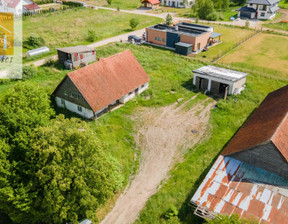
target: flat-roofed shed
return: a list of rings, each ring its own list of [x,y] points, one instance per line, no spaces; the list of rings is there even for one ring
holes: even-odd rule
[[[225,94],[226,91],[228,95],[229,94],[239,94],[245,87],[246,77],[248,74],[246,73],[214,66],[205,66],[195,70],[193,70],[194,75],[193,82],[193,84],[199,89],[206,90],[213,93],[218,94]]]

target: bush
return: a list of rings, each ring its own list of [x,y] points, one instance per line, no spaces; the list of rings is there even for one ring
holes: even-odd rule
[[[178,211],[177,209],[174,205],[170,205],[168,209],[167,209],[163,215],[165,219],[170,219],[174,217],[178,216]]]
[[[130,21],[130,26],[133,30],[138,26],[140,22],[139,23],[139,19],[134,17],[134,19],[133,17]]]
[[[206,16],[206,19],[212,21],[216,21],[218,18],[218,16],[216,12],[213,12],[209,14]]]
[[[32,47],[39,47],[44,45],[45,43],[44,37],[43,39],[41,36],[40,36],[34,33],[30,34],[30,35],[27,40],[27,44]]]
[[[27,79],[29,79],[35,76],[37,72],[36,68],[32,66],[24,66],[22,70],[22,78],[26,80]]]
[[[70,6],[75,7],[83,7],[83,3],[75,2],[69,2],[63,1],[63,3],[61,4]]]
[[[166,26],[167,25],[171,25],[173,20],[172,16],[168,13],[165,19]]]
[[[107,0],[107,2],[110,6],[112,4],[112,0]]]
[[[93,42],[97,39],[96,32],[93,30],[88,30],[87,37],[87,41],[92,42]]]

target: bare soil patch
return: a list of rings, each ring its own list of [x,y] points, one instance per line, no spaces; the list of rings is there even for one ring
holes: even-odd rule
[[[179,150],[188,150],[195,144],[201,140],[207,128],[210,115],[210,111],[215,102],[208,103],[203,100],[198,103],[188,111],[183,109],[187,103],[183,103],[180,107],[176,103],[172,105],[155,109],[147,108],[140,110],[136,118],[137,120],[137,132],[135,139],[138,147],[141,151],[140,166],[138,173],[122,195],[118,199],[114,207],[111,211],[101,223],[106,224],[116,223],[121,224],[133,223],[136,219],[149,197],[157,192],[157,190],[161,183],[167,176],[168,171],[172,168],[177,158],[181,157]]]

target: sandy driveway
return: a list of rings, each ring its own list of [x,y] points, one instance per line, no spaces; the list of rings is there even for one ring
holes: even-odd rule
[[[126,224],[134,222],[150,196],[157,192],[158,187],[174,164],[176,159],[180,157],[179,149],[184,150],[188,149],[201,140],[206,129],[210,114],[210,111],[214,103],[209,103],[206,107],[198,104],[188,111],[183,111],[183,106],[177,107],[178,103],[158,109],[146,109],[140,112],[137,121],[139,125],[137,133],[135,137],[136,142],[141,151],[141,155],[139,172],[134,179],[117,201],[114,207],[111,211],[101,223],[104,224]],[[192,133],[192,130],[197,130],[197,133]]]

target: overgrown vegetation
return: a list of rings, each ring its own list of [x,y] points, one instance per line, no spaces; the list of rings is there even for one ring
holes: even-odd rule
[[[78,119],[65,119],[63,115],[54,118],[54,111],[51,107],[49,97],[41,88],[31,84],[19,82],[1,99],[0,116],[0,157],[1,163],[0,170],[1,174],[0,187],[0,210],[8,215],[14,223],[59,223],[68,222],[77,223],[79,219],[87,217],[93,221],[97,221],[96,210],[101,205],[118,190],[122,187],[123,178],[119,168],[118,161],[105,152],[101,143],[86,123]]]
[[[85,44],[90,44],[91,39],[87,40],[87,34],[88,30],[96,33],[96,38],[93,34],[93,41],[98,41],[113,36],[119,35],[123,33],[130,32],[131,30],[129,22],[132,17],[137,18],[140,22],[137,28],[143,28],[163,21],[159,18],[125,13],[99,9],[97,10],[85,8],[76,8],[73,9],[51,13],[38,15],[23,18],[23,39],[27,40],[31,33],[37,33],[38,36],[43,38],[50,49],[50,54],[55,54],[56,52],[55,48]],[[30,46],[24,45],[24,52],[30,49]]]
[[[256,224],[259,222],[257,221],[243,219],[239,219],[239,216],[234,214],[230,216],[218,215],[215,219],[211,220],[207,220],[204,224]]]

